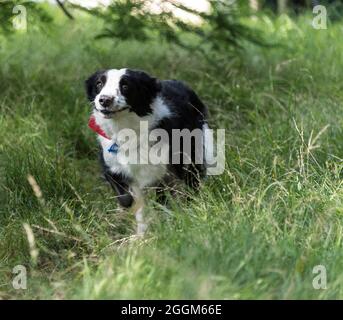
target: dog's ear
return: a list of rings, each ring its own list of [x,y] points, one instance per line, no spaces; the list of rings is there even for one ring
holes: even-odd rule
[[[122,92],[126,99],[127,104],[131,107],[131,111],[133,111],[139,116],[144,116],[152,112],[150,105],[153,100],[161,89],[161,84],[159,80],[151,76],[144,71],[138,70],[127,69],[126,73],[121,81],[126,83],[130,86],[127,92]]]
[[[140,85],[144,87],[146,95],[147,93],[151,96],[156,96],[157,92],[161,90],[161,86],[160,81],[156,78],[151,76],[145,72],[143,71],[136,71],[137,77],[137,78],[139,81]]]
[[[90,76],[85,82],[85,87],[87,96],[89,100],[89,101],[93,102],[97,94],[96,88],[96,84],[98,80],[104,73],[104,71],[103,70],[99,70]]]

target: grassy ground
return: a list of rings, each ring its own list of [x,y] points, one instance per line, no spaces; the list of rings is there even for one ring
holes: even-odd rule
[[[107,40],[92,41],[96,28],[89,24],[65,24],[61,29],[25,35],[17,35],[1,42],[0,49],[0,283],[0,298],[207,298],[252,299],[343,298],[343,264],[342,237],[343,226],[342,145],[343,58],[342,25],[329,26],[328,30],[313,30],[305,18],[296,23],[264,21],[270,38],[281,42],[284,46],[272,49],[250,47],[241,57],[225,59],[220,70],[196,56],[164,45],[129,43],[113,44]],[[97,68],[124,66],[144,69],[161,78],[176,78],[184,80],[194,87],[210,108],[212,128],[226,128],[227,164],[224,174],[207,180],[191,202],[186,204],[179,199],[172,200],[170,208],[156,207],[151,201],[148,213],[151,228],[143,240],[132,239],[135,226],[133,217],[118,210],[110,189],[100,178],[94,134],[87,127],[89,108],[84,94],[83,80]],[[26,266],[28,271],[27,291],[12,289],[12,268],[18,264]],[[327,290],[314,290],[312,268],[317,265],[325,265],[327,272]],[[27,179],[29,174],[35,178],[42,191],[42,198],[36,197]]]

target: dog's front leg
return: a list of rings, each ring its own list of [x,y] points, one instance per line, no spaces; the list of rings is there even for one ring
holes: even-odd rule
[[[144,198],[142,192],[138,188],[134,188],[133,191],[135,202],[132,208],[133,212],[135,215],[137,225],[136,229],[136,233],[139,237],[144,235],[146,230],[147,230],[147,225],[144,218]]]

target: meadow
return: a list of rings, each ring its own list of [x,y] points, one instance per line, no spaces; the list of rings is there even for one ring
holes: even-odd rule
[[[292,21],[284,16],[273,20],[265,17],[256,22],[278,46],[272,47],[259,47],[249,44],[238,55],[225,57],[220,62],[220,68],[199,56],[164,43],[114,42],[110,40],[93,40],[99,26],[90,18],[67,22],[43,31],[20,33],[1,39],[0,48],[0,299],[317,299],[343,298],[343,197],[342,174],[343,142],[343,23],[330,24],[327,30],[313,30],[308,15]],[[109,67],[126,67],[143,69],[162,79],[178,78],[191,85],[210,109],[210,127],[226,129],[226,169],[222,175],[210,177],[204,181],[199,192],[184,191],[192,199],[186,203],[182,197],[171,198],[168,206],[157,205],[152,195],[147,210],[149,229],[144,238],[134,238],[135,218],[117,207],[113,192],[101,179],[97,156],[96,137],[86,126],[91,110],[84,93],[84,80],[95,70]],[[27,290],[17,290],[12,287],[13,269],[18,264],[27,268]],[[327,272],[327,289],[314,289],[312,282],[315,276],[313,267],[323,265]]]

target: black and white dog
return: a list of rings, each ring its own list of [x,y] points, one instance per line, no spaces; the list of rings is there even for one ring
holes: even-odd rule
[[[92,104],[93,110],[89,126],[99,133],[98,138],[101,148],[100,157],[105,177],[116,193],[120,205],[127,208],[133,206],[138,224],[138,233],[143,234],[146,228],[143,219],[143,189],[147,187],[155,187],[159,190],[173,181],[184,181],[188,186],[196,188],[205,173],[207,160],[206,158],[209,153],[206,149],[207,109],[193,90],[181,82],[174,80],[159,80],[142,71],[127,69],[110,69],[96,72],[86,80],[86,90],[88,98]],[[120,136],[120,131],[127,129],[137,134],[138,139],[134,139],[130,146],[137,151],[141,151],[143,143],[148,140],[148,134],[157,129],[163,130],[167,135],[155,139],[158,143],[168,147],[168,151],[160,163],[152,161],[138,161],[134,163],[122,161],[124,156],[124,151],[122,147],[127,141]],[[192,140],[190,149],[186,150],[183,142],[176,144],[176,149],[171,147],[173,143],[173,133],[176,129],[180,130],[187,129],[191,132],[196,129],[201,133],[200,146]],[[142,122],[146,123],[147,132],[142,133]],[[181,161],[173,161],[176,155],[181,155]],[[149,142],[147,145],[149,150],[155,145]],[[183,161],[188,157],[189,161]]]

